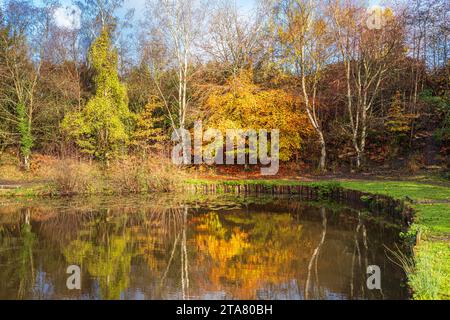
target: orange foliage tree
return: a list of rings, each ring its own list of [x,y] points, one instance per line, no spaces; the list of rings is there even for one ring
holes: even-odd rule
[[[280,129],[280,161],[290,161],[301,149],[304,138],[312,133],[312,128],[308,121],[306,114],[300,111],[298,98],[281,89],[266,89],[262,88],[253,82],[253,74],[251,70],[246,70],[228,79],[224,85],[212,91],[207,100],[206,105],[211,114],[207,122],[208,127],[217,129],[225,133],[226,129],[241,129],[245,130],[276,129]]]

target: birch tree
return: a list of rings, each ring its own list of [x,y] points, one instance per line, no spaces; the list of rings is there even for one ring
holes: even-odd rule
[[[331,56],[332,50],[329,33],[325,19],[317,5],[312,0],[288,0],[281,3],[278,8],[279,30],[278,32],[281,46],[281,62],[287,71],[293,72],[299,77],[300,83],[300,94],[303,98],[303,103],[310,122],[317,135],[321,150],[319,165],[319,170],[325,170],[327,153],[326,142],[320,114],[320,110],[318,100],[318,87],[322,72]]]
[[[168,69],[173,68],[176,74],[176,94],[164,92],[162,89],[157,75],[155,78],[155,83],[158,87],[160,98],[164,103],[168,117],[174,130],[180,129],[184,129],[186,125],[186,118],[190,103],[188,88],[192,72],[192,68],[194,56],[194,44],[201,31],[203,20],[200,14],[207,11],[204,7],[200,10],[198,1],[180,0],[149,0],[147,3],[150,15],[150,28],[149,32],[152,36],[160,39],[165,48],[166,53],[170,54],[170,59],[165,67]],[[158,75],[163,74],[160,71]]]
[[[336,0],[329,8],[332,21],[336,46],[339,52],[339,57],[345,69],[346,93],[346,101],[352,144],[356,154],[356,167],[360,168],[363,162],[366,146],[369,126],[373,113],[374,105],[382,87],[382,83],[388,75],[388,70],[395,65],[395,60],[402,51],[402,31],[392,12],[388,9],[378,13],[384,22],[379,28],[373,29],[368,28],[366,22],[369,17],[364,9],[347,1],[343,4]]]
[[[202,46],[203,50],[214,60],[230,68],[235,76],[244,68],[251,67],[251,64],[256,62],[262,58],[267,52],[266,34],[265,30],[268,25],[268,18],[267,11],[271,9],[267,4],[263,2],[259,4],[259,9],[250,14],[243,13],[234,1],[219,0],[214,6],[208,26],[208,35]]]
[[[18,146],[23,168],[27,171],[30,167],[30,159],[34,140],[33,135],[33,124],[38,105],[36,101],[38,83],[41,77],[41,69],[44,58],[44,47],[43,43],[48,33],[48,23],[50,12],[47,7],[39,8],[27,1],[6,1],[5,10],[2,14],[4,19],[0,37],[0,79],[2,86],[0,97],[0,117],[12,125],[13,129],[10,133],[13,143]]]

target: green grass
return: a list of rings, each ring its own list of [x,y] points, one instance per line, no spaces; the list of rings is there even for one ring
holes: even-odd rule
[[[434,235],[450,235],[450,203],[448,204],[427,204],[413,205],[412,207],[416,210],[417,214],[416,224],[424,226]]]
[[[408,276],[410,285],[413,290],[413,295],[414,299],[423,300],[450,299],[450,203],[431,203],[427,204],[415,204],[411,206],[416,210],[416,218],[415,225],[411,228],[424,230],[423,240],[414,248],[415,254],[415,268]],[[372,181],[368,182],[352,181],[346,181],[341,184],[347,188],[367,192],[387,195],[395,198],[402,199],[408,197],[416,201],[436,201],[441,202],[450,200],[450,188],[442,185],[435,185],[423,183],[417,183],[409,181]]]
[[[450,188],[444,186],[410,182],[380,181],[361,182],[359,181],[345,181],[340,183],[345,188],[378,194],[387,195],[397,199],[404,199],[407,197],[416,201],[439,201],[449,201],[449,203],[415,204],[411,206],[416,210],[416,223],[426,228],[432,233],[450,234],[450,192]]]
[[[421,183],[417,183],[409,181],[371,181],[353,180],[351,181],[339,181],[340,185],[346,188],[356,190],[373,193],[388,195],[394,198],[403,199],[409,197],[415,200],[446,200],[450,201],[450,188],[445,186]],[[328,183],[336,183],[336,180],[327,180],[316,182],[308,182],[276,179],[272,180],[221,180],[193,179],[188,179],[185,183],[192,184],[215,184],[217,183],[225,185],[257,185],[271,186],[294,185],[322,185]]]
[[[55,188],[48,184],[35,184],[30,186],[15,188],[17,189],[10,189],[0,190],[0,197],[39,197],[51,195],[56,195]]]
[[[399,199],[403,199],[406,197],[419,201],[424,200],[450,200],[450,188],[445,186],[411,182],[409,181],[342,181],[341,185],[346,188],[367,192],[386,195]]]
[[[450,300],[450,246],[449,242],[429,241],[424,241],[416,248],[415,263],[416,265],[415,270],[409,277],[410,286],[414,289],[414,299],[423,300],[434,300],[439,299]]]

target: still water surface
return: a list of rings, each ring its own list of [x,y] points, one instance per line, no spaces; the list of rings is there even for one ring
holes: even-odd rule
[[[195,197],[182,200],[164,195],[151,198],[106,198],[34,201],[27,203],[4,203],[0,205],[0,299],[402,299],[407,298],[407,290],[404,284],[404,272],[387,257],[386,247],[394,249],[398,241],[399,229],[390,222],[375,220],[362,212],[330,204],[310,203],[292,199],[228,197]],[[368,290],[366,268],[370,265],[377,265],[381,268],[382,292]],[[81,290],[69,290],[65,284],[69,276],[66,272],[69,265],[81,266]]]

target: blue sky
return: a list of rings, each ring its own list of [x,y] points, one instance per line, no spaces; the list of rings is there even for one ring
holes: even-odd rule
[[[123,15],[130,9],[135,9],[135,19],[138,20],[143,18],[145,13],[146,4],[147,0],[124,0],[124,8],[118,13]],[[237,6],[243,11],[250,12],[254,8],[256,0],[236,0]],[[66,26],[65,25],[70,22],[65,22],[64,11],[63,9],[58,13],[60,13],[56,19],[60,19],[58,25]],[[64,6],[71,5],[73,1],[69,0],[60,0],[61,5]],[[37,3],[41,2],[41,0],[36,0]],[[2,0],[0,0],[1,4]]]
[[[145,1],[147,0],[125,0],[125,6],[128,8],[135,8],[137,12],[142,12],[143,10],[141,9],[145,8]],[[242,9],[245,10],[249,10],[249,11],[254,7],[256,0],[235,0],[237,5]],[[380,4],[380,0],[369,0],[370,5],[373,5]]]
[[[132,8],[136,9],[136,14],[141,16],[144,12],[145,4],[146,0],[125,0],[125,6],[127,9]],[[241,8],[241,9],[250,11],[254,6],[256,1],[257,0],[236,0],[237,5]],[[380,4],[380,0],[369,0],[370,5]],[[62,0],[63,3],[70,3],[70,0]]]
[[[145,6],[146,0],[125,0],[124,4],[124,8],[121,10],[123,15],[130,9],[135,9],[135,19],[140,19],[144,17],[145,11]],[[257,0],[235,0],[238,7],[243,11],[250,12],[254,7]],[[382,0],[368,0],[369,6],[376,5],[380,4]],[[66,5],[71,4],[72,0],[60,0],[62,5]],[[61,21],[63,21],[65,17],[60,16]],[[37,0],[38,2],[42,0]],[[61,23],[64,25],[64,22]],[[2,0],[0,0],[1,4]]]
[[[144,13],[145,5],[146,0],[125,0],[125,7],[128,9],[132,8],[136,9],[136,17],[141,18]],[[242,10],[249,12],[253,9],[257,0],[235,0],[238,7]],[[368,0],[369,6],[376,5],[380,5],[382,1],[383,0]]]
[[[132,8],[136,9],[136,14],[139,18],[140,15],[144,14],[145,4],[146,0],[125,0],[125,7],[128,9]],[[255,2],[255,0],[236,0],[237,5],[241,8],[241,9],[250,11],[254,6]]]
[[[146,0],[125,0],[124,3],[125,10],[123,10],[124,12],[128,9],[135,9],[136,15],[138,17],[142,17],[142,15],[146,12],[144,12]],[[254,6],[255,0],[236,0],[237,5],[238,5],[241,9],[250,11]],[[71,4],[71,0],[60,0],[63,5]]]
[[[142,12],[142,8],[146,7],[145,6],[145,1],[147,0],[125,0],[125,5],[129,8],[134,8],[138,9],[137,12]],[[243,9],[245,10],[249,10],[249,11],[253,8],[256,1],[254,0],[236,0],[237,5]],[[370,5],[375,5],[380,3],[380,0],[371,0],[369,1]]]

